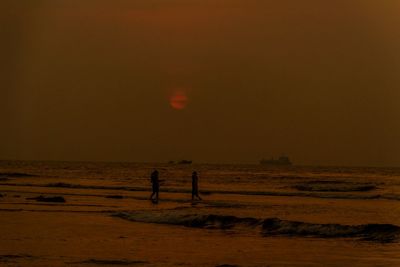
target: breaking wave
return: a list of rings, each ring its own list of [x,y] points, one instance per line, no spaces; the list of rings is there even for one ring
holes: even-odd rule
[[[400,234],[400,227],[392,224],[375,224],[353,225],[329,224],[316,224],[303,222],[282,220],[277,218],[270,218],[264,220],[262,224],[262,234],[266,236],[276,235],[295,236],[308,236],[326,238],[358,238],[364,240],[384,243],[398,241]]]
[[[283,220],[276,218],[259,219],[250,217],[241,217],[211,214],[189,214],[171,210],[160,212],[136,212],[132,213],[122,212],[116,213],[112,215],[123,219],[138,222],[177,225],[188,227],[211,229],[232,229],[237,228],[244,229],[258,229],[263,237],[272,236],[307,237],[328,238],[355,238],[361,240],[384,243],[395,242],[399,241],[400,235],[400,227],[392,224],[375,224],[353,225],[331,224],[317,224],[304,222]]]

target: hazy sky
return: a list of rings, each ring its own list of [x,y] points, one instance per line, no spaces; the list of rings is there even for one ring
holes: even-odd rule
[[[260,159],[287,154],[298,164],[400,166],[400,0],[338,0],[332,1],[310,0],[124,0],[66,0],[28,1],[2,0],[0,6],[0,120],[0,159],[161,161],[191,159],[197,162],[256,162]],[[178,93],[178,109],[172,108],[170,97]],[[188,105],[179,101],[186,96]]]

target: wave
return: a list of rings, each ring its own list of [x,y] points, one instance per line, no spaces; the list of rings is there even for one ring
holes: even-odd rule
[[[0,263],[15,264],[17,260],[22,259],[31,259],[35,258],[31,255],[25,254],[7,254],[3,255],[0,255]]]
[[[363,200],[374,199],[400,200],[400,195],[394,194],[374,194],[364,195],[350,194],[351,191],[355,193],[359,192],[372,190],[374,189],[361,186],[355,190],[348,190],[344,191],[336,190],[307,190],[295,192],[275,191],[255,191],[229,190],[201,190],[201,194],[207,195],[216,194],[238,195],[261,196],[295,197],[310,197],[315,198],[338,199],[359,199]],[[43,184],[23,183],[0,183],[0,185],[9,186],[19,186],[42,187],[51,187],[75,189],[113,190],[116,190],[140,192],[149,192],[151,191],[150,187],[138,187],[116,186],[86,185],[65,183],[63,182],[58,182],[56,183]],[[185,193],[190,194],[191,190],[186,188],[161,187],[161,191],[168,193]],[[343,194],[347,192],[349,194]],[[331,194],[333,193],[339,193],[337,194]]]
[[[337,184],[317,184],[313,185],[309,184],[302,184],[300,185],[296,185],[292,187],[300,191],[322,192],[364,192],[371,191],[376,189],[378,188],[374,185],[342,185],[338,186]]]
[[[111,216],[118,217],[132,221],[150,223],[164,224],[179,225],[189,227],[199,228],[216,229],[231,229],[240,224],[250,226],[258,226],[262,222],[258,219],[249,217],[242,218],[234,216],[229,216],[210,214],[183,214],[179,212],[177,214],[176,210],[167,210],[169,211],[155,213],[141,212],[130,213],[126,212],[117,212]]]
[[[243,226],[248,229],[260,228],[261,235],[265,237],[270,236],[310,237],[323,238],[355,238],[361,240],[384,243],[395,242],[399,241],[400,235],[400,227],[392,224],[375,224],[353,225],[331,224],[317,224],[304,222],[283,220],[276,218],[259,219],[250,217],[241,217],[211,214],[193,214],[175,210],[169,210],[160,212],[136,212],[132,213],[124,212],[119,212],[112,215],[113,216],[132,221],[138,222],[177,225],[189,227],[211,229],[233,229],[240,226],[243,230]]]
[[[86,264],[105,265],[128,265],[145,264],[149,262],[145,261],[136,260],[118,259],[111,259],[113,260],[105,259],[89,259],[87,260],[75,262],[69,262],[69,264]]]
[[[22,178],[33,177],[37,177],[37,175],[25,173],[13,172],[0,172],[0,181],[8,181],[14,178]]]
[[[359,238],[363,240],[380,242],[384,243],[398,241],[400,236],[400,227],[392,224],[375,224],[353,225],[329,224],[316,224],[303,222],[283,220],[275,218],[264,219],[262,226],[262,235],[267,236],[281,235],[288,236],[306,236],[326,238]]]
[[[27,200],[35,200],[39,202],[49,202],[64,203],[66,202],[65,198],[61,196],[53,196],[49,197],[41,195],[37,197],[27,198]]]
[[[1,174],[0,172],[0,177],[16,178],[25,177],[37,177],[37,175],[25,173],[13,172],[2,172]]]

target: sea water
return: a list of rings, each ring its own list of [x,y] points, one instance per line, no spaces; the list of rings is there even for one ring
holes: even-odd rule
[[[170,247],[159,251],[152,246],[138,248],[148,264],[156,266],[178,265],[213,266],[228,264],[239,266],[280,266],[285,265],[314,266],[400,266],[400,168],[332,167],[244,165],[132,163],[74,162],[37,162],[1,161],[0,166],[0,193],[5,195],[0,200],[3,215],[10,211],[46,213],[51,218],[50,212],[59,213],[100,214],[95,218],[106,217],[110,224],[116,223],[137,229],[145,229],[143,239],[159,238],[161,243],[168,243]],[[151,193],[150,174],[156,168],[160,173],[160,199],[158,204],[153,204],[148,199]],[[183,245],[178,242],[187,242],[187,247],[194,246],[195,241],[202,245],[197,250],[204,253],[185,252],[191,257],[181,259],[171,247]],[[203,201],[191,201],[191,171],[197,171],[199,175],[199,188]],[[39,195],[63,196],[67,203],[45,205],[34,200]],[[215,245],[229,243],[229,249]],[[187,235],[193,238],[182,241],[181,237]],[[160,232],[169,238],[160,238]],[[165,255],[162,259],[154,255]]]

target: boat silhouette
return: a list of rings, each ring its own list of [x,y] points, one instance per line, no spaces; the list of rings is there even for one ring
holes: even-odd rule
[[[260,164],[264,165],[279,166],[291,166],[292,164],[292,163],[289,158],[290,157],[285,156],[281,156],[277,159],[272,158],[268,160],[264,159],[260,160]]]

